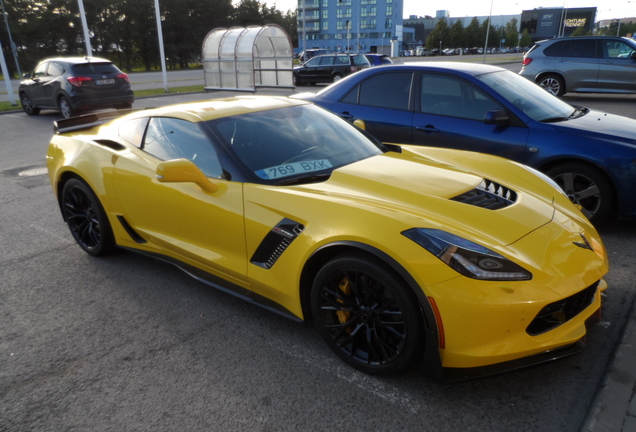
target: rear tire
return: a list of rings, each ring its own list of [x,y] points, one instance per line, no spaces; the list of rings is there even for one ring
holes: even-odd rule
[[[407,369],[420,359],[424,343],[424,326],[417,300],[400,279],[383,263],[375,259],[359,254],[343,254],[328,262],[318,273],[313,283],[311,295],[312,315],[319,331],[329,346],[343,361],[356,369],[369,374],[393,374]]]
[[[550,93],[556,96],[562,96],[565,92],[565,84],[563,79],[561,76],[554,74],[547,74],[538,79],[537,82],[538,85]]]
[[[58,107],[60,112],[64,118],[68,118],[72,117],[77,116],[79,112],[73,108],[69,100],[66,96],[61,96],[58,100]]]
[[[343,78],[342,75],[338,74],[334,74],[332,78],[332,82],[335,83],[339,81]]]
[[[109,220],[98,198],[87,184],[78,179],[74,178],[67,181],[63,186],[61,198],[61,205],[65,220],[75,240],[84,251],[91,255],[97,256],[109,254],[115,249],[116,244]]]

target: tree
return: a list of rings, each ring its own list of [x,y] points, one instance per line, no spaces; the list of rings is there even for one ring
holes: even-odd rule
[[[458,48],[462,48],[466,46],[465,39],[465,33],[463,25],[462,20],[458,19],[451,27],[449,33],[449,43],[451,47]]]
[[[469,25],[465,29],[465,40],[469,47],[483,46],[484,36],[482,36],[482,32],[479,21],[475,16],[471,21]]]
[[[446,21],[443,17],[438,22],[435,28],[428,36],[426,40],[426,49],[433,49],[442,47],[448,47],[450,40],[450,30]]]
[[[534,43],[527,29],[522,30],[522,36],[520,40],[520,46],[523,47],[531,47]]]
[[[518,22],[516,18],[514,18],[507,23],[506,22],[505,30],[506,46],[512,48],[516,47],[519,41],[519,33],[517,29]]]

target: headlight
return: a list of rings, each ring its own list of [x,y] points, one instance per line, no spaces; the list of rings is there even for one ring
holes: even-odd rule
[[[532,279],[532,274],[510,260],[491,250],[478,244],[441,230],[433,229],[415,228],[402,232],[405,236],[420,245],[452,268],[463,275],[474,279],[485,280],[505,280],[509,281],[522,280],[528,280]]]

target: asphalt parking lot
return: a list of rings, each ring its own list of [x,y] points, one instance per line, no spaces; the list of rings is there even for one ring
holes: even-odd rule
[[[139,431],[172,430],[314,431],[339,429],[384,431],[409,430],[417,431],[580,431],[592,411],[630,316],[636,292],[636,222],[614,220],[600,229],[610,255],[611,272],[602,322],[589,334],[586,350],[576,356],[518,372],[450,385],[430,382],[414,372],[400,377],[378,378],[357,373],[336,359],[310,327],[292,322],[203,285],[171,266],[125,251],[103,259],[90,258],[76,246],[61,218],[46,175],[19,176],[23,172],[44,167],[44,156],[57,112],[47,111],[34,118],[19,112],[0,115],[0,245],[0,357],[0,431],[53,430]],[[636,118],[635,96],[568,95],[567,101]],[[225,95],[197,93],[138,99],[134,107],[143,108]],[[316,87],[297,89],[316,91]]]

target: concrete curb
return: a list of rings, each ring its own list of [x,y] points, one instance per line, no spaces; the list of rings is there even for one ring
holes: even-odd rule
[[[598,391],[581,432],[627,432],[636,431],[636,315],[636,301],[634,299],[628,313],[628,320],[625,326],[619,343],[612,360],[603,384]]]

